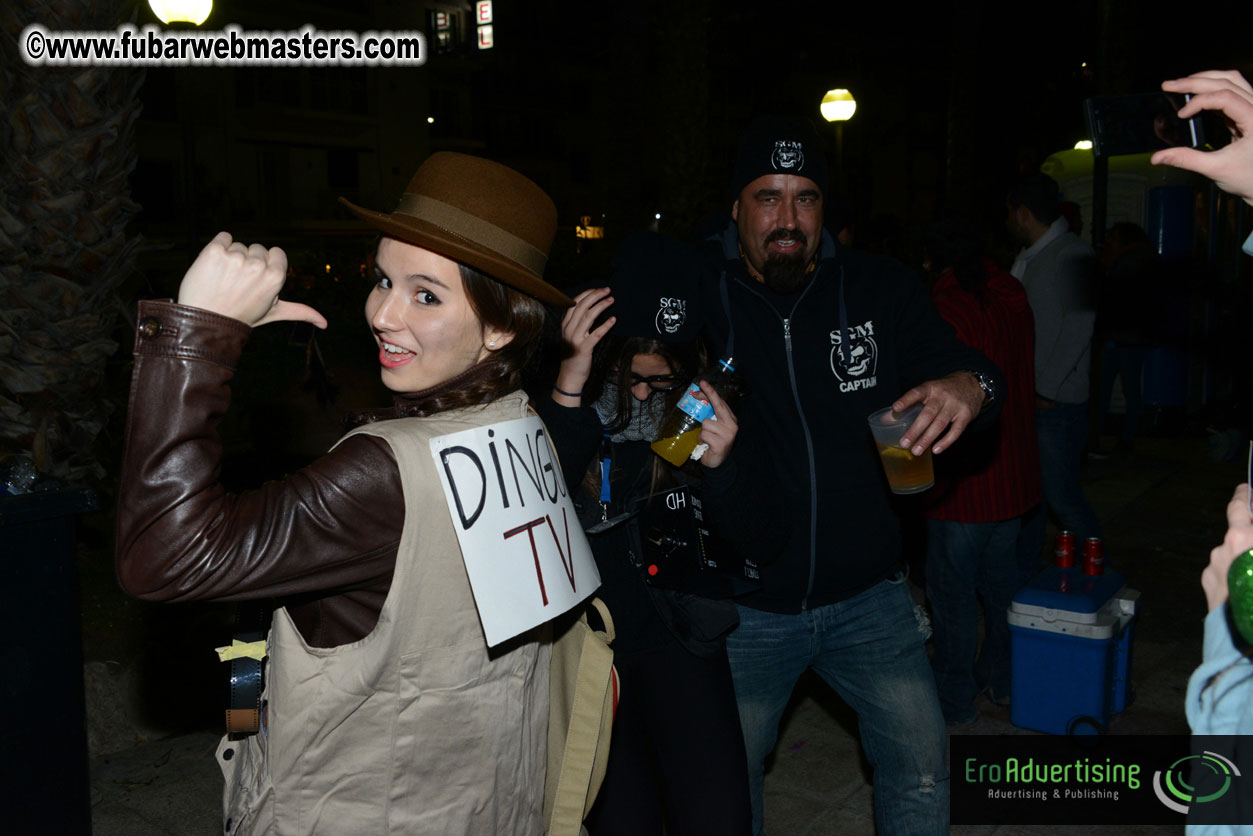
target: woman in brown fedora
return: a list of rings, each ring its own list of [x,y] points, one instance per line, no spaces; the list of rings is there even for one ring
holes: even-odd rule
[[[268,640],[267,682],[258,735],[222,742],[217,754],[226,778],[225,832],[246,834],[351,833],[541,834],[548,709],[548,651],[533,630],[488,651],[428,442],[436,436],[525,416],[527,408],[519,377],[546,317],[543,302],[568,306],[571,300],[540,278],[557,221],[553,202],[532,182],[498,163],[442,152],[423,163],[394,213],[377,213],[345,203],[352,212],[382,233],[364,312],[379,349],[380,374],[396,400],[386,417],[351,434],[310,466],[252,492],[231,496],[216,482],[223,449],[215,427],[229,405],[228,381],[252,326],[293,319],[327,326],[318,311],[278,299],[287,269],[282,250],[239,244],[222,232],[206,246],[182,280],[178,302],[141,302],[117,520],[117,571],[124,589],[141,598],[164,601],[278,599]]]

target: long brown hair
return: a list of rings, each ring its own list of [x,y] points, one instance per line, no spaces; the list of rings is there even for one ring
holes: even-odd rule
[[[601,397],[606,380],[615,379],[617,384],[617,400],[614,414],[604,426],[610,434],[624,429],[630,420],[633,397],[632,391],[631,365],[635,355],[654,354],[661,356],[671,368],[672,373],[685,383],[691,380],[705,365],[706,354],[700,341],[670,344],[649,338],[609,335],[594,348],[591,371],[584,389],[583,403],[593,404]],[[667,480],[669,465],[659,457],[654,457],[650,485],[650,495]],[[594,496],[598,494],[601,477],[599,461],[594,458],[583,480],[583,487]],[[662,415],[668,415],[685,392],[685,386],[681,385],[674,390],[664,393],[656,393],[653,397],[664,397]]]
[[[690,381],[704,365],[705,354],[699,341],[670,344],[651,338],[611,335],[604,338],[596,347],[593,353],[592,366],[587,383],[584,388],[584,403],[591,404],[599,399],[608,380],[614,379],[617,384],[618,397],[614,414],[606,424],[606,430],[617,433],[630,422],[632,395],[631,363],[636,355],[653,354],[661,356],[669,365],[674,375],[684,382]],[[666,413],[673,408],[683,394],[683,387],[663,394]]]

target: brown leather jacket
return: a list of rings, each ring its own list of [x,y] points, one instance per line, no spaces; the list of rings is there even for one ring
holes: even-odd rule
[[[168,302],[141,302],[117,513],[116,568],[121,587],[136,597],[158,601],[281,599],[303,637],[311,646],[330,647],[361,639],[373,628],[391,584],[404,517],[404,503],[395,459],[384,441],[368,435],[354,435],[304,469],[253,491],[231,496],[217,481],[223,447],[216,428],[230,403],[229,382],[251,329],[239,320]]]

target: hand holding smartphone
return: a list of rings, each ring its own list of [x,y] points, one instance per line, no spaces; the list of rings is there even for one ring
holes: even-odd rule
[[[1237,71],[1205,71],[1183,78],[1162,82],[1163,90],[1176,95],[1187,94],[1190,98],[1181,110],[1185,118],[1194,119],[1208,111],[1220,114],[1224,118],[1231,137],[1231,143],[1212,152],[1179,147],[1156,151],[1151,159],[1154,164],[1175,166],[1196,172],[1212,179],[1218,187],[1242,198],[1253,206],[1253,90],[1248,81]]]
[[[1174,147],[1198,148],[1205,143],[1204,132],[1199,116],[1180,118],[1178,114],[1187,104],[1190,95],[1163,92],[1110,97],[1094,97],[1085,101],[1085,115],[1093,143],[1093,154],[1099,156],[1112,156],[1151,152]]]

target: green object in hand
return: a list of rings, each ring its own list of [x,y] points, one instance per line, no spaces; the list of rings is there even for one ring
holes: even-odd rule
[[[1253,645],[1253,548],[1236,557],[1229,568],[1227,582],[1232,617],[1241,635],[1247,643]]]

